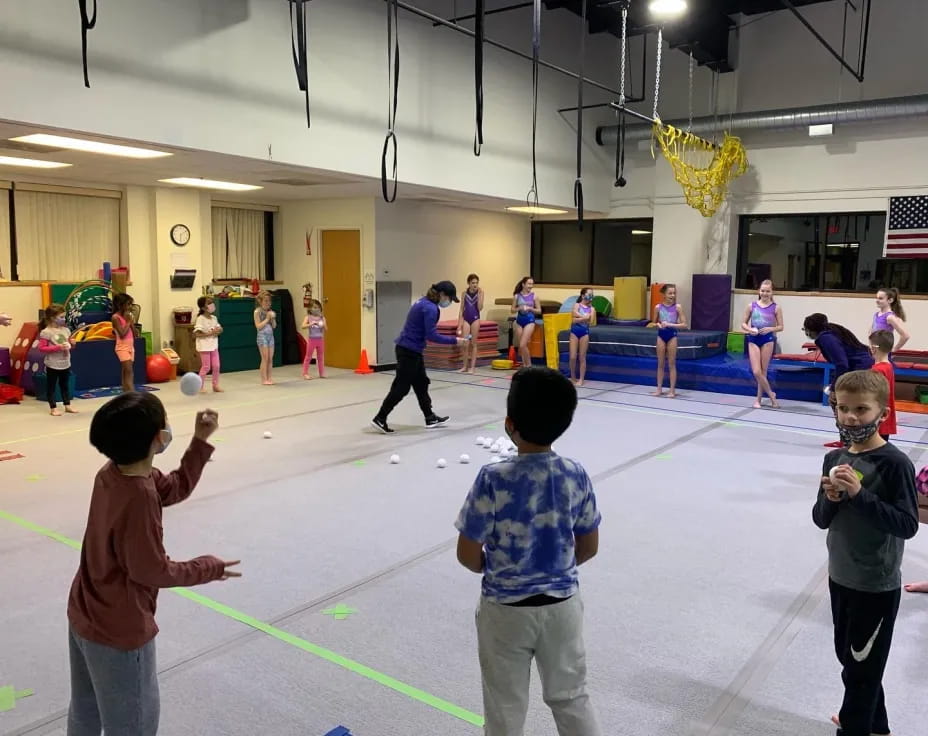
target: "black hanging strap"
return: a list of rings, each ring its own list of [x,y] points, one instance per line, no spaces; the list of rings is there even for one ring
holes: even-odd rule
[[[97,1],[93,0],[93,11],[92,16],[88,14],[88,0],[78,0],[81,17],[82,27],[82,57],[84,80],[85,87],[90,88],[88,69],[88,52],[87,37],[88,31],[95,27],[97,19]]]
[[[475,0],[475,79],[476,129],[474,145],[474,154],[479,157],[484,140],[483,135],[483,123],[484,105],[483,82],[485,28],[485,0]]]
[[[541,0],[534,0],[533,13],[533,32],[532,36],[533,50],[532,64],[533,86],[532,141],[532,185],[527,196],[527,204],[537,206],[538,202],[537,177],[537,120],[539,84],[539,67],[541,36]]]
[[[290,4],[291,38],[293,59],[298,81],[299,89],[305,93],[305,102],[308,127],[311,127],[308,57],[308,45],[306,3],[310,0],[289,0]]]
[[[624,176],[625,160],[626,136],[626,117],[624,107],[619,113],[619,130],[617,135],[616,146],[615,187],[624,187],[627,183]]]
[[[385,201],[391,203],[395,201],[397,194],[398,151],[395,130],[398,93],[398,84],[400,69],[400,60],[398,34],[398,0],[387,0],[388,62],[388,116],[387,125],[388,129],[383,147],[381,176],[382,192]],[[393,154],[392,173],[389,180],[387,160],[391,145]],[[388,187],[392,178],[392,193]]]
[[[577,136],[576,155],[576,178],[574,186],[574,203],[578,213],[578,227],[582,232],[584,223],[584,204],[582,174],[583,113],[585,41],[587,32],[586,18],[587,14],[587,0],[582,0],[581,9],[580,46],[580,52],[578,78]]]

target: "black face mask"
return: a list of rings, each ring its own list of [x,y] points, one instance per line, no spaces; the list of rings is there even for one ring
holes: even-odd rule
[[[878,418],[870,423],[852,426],[841,424],[839,420],[835,422],[841,439],[845,444],[863,444],[873,437],[878,430],[882,419]]]

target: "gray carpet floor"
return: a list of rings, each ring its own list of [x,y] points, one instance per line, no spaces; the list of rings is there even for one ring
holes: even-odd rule
[[[473,620],[480,579],[455,563],[453,522],[474,475],[490,454],[474,445],[476,435],[501,436],[508,381],[503,373],[432,373],[433,401],[454,420],[442,430],[425,430],[412,396],[392,416],[398,434],[386,438],[366,428],[392,377],[334,372],[328,381],[302,382],[290,368],[278,372],[279,386],[257,387],[251,374],[229,374],[223,395],[188,399],[169,386],[158,394],[168,407],[176,441],[158,464],[166,469],[178,460],[189,437],[195,410],[211,404],[221,412],[215,454],[193,499],[164,511],[165,545],[175,560],[210,553],[243,560],[243,579],[194,589],[228,609],[225,614],[168,590],[159,599],[162,735],[321,736],[341,723],[356,736],[477,735],[482,700]],[[687,392],[675,401],[651,397],[644,387],[594,383],[584,388],[574,424],[555,449],[582,462],[593,478],[603,516],[600,555],[581,569],[591,689],[606,734],[721,736],[825,736],[834,732],[827,719],[840,701],[841,683],[833,652],[826,588],[824,535],[812,525],[810,512],[825,442],[834,438],[833,420],[825,407],[788,403],[781,411],[753,410],[743,397]],[[65,601],[77,561],[76,550],[0,517],[0,685],[36,691],[0,716],[0,735],[62,734],[68,691]],[[86,442],[89,419],[102,400],[78,401],[79,417],[50,418],[39,401],[0,409],[0,450],[20,451],[26,458],[0,462],[0,511],[76,540],[82,536],[92,479],[102,459]],[[920,695],[928,636],[928,596],[904,596],[885,685],[896,736],[920,734],[928,709]],[[928,416],[903,414],[899,445],[919,467],[925,462]],[[928,535],[919,535],[907,546],[906,579],[928,578]],[[527,735],[546,736],[556,733],[535,678]],[[270,634],[235,619],[238,611],[270,626]],[[355,611],[341,621],[326,613],[341,604]]]

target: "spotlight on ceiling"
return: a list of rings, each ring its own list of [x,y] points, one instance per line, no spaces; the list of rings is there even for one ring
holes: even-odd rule
[[[683,14],[687,9],[687,4],[686,0],[652,0],[649,4],[649,9],[652,16],[659,19],[673,19]]]

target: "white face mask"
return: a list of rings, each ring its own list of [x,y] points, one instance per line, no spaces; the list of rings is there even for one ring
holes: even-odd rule
[[[450,306],[451,305],[451,301],[447,299],[439,301],[439,306],[442,308],[446,308]]]
[[[216,306],[215,308],[215,304],[211,303],[207,305],[206,310],[207,312],[211,314],[215,312]]]
[[[156,451],[156,454],[160,454],[166,451],[170,445],[173,438],[172,431],[169,425],[163,430],[161,430],[160,435],[161,445],[160,449]]]

